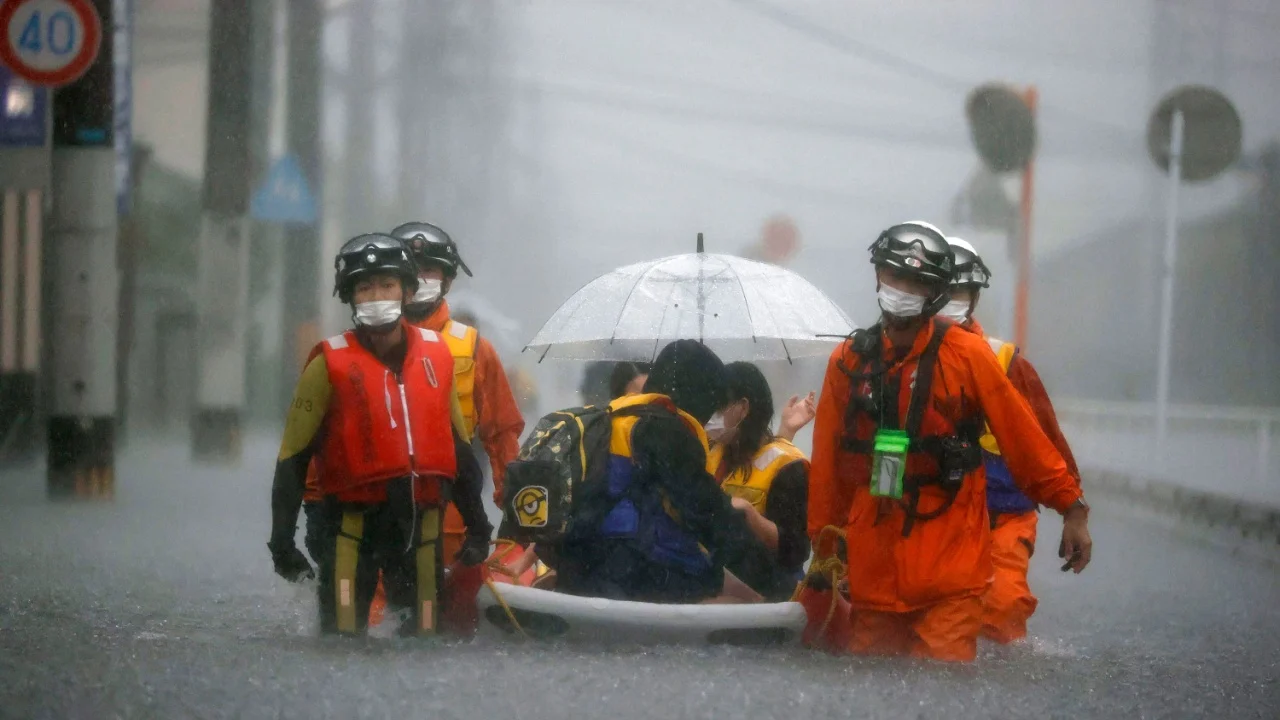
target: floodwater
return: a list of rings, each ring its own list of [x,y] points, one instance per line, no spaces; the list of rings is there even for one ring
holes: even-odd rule
[[[273,576],[266,548],[274,439],[260,436],[247,444],[243,466],[234,470],[192,466],[184,444],[133,444],[118,459],[116,500],[106,504],[45,502],[42,469],[5,470],[0,480],[0,718],[409,718],[572,718],[1035,717],[1277,717],[1280,713],[1280,576],[1277,565],[1209,545],[1095,500],[1095,561],[1082,577],[1060,574],[1055,559],[1058,519],[1042,515],[1041,548],[1033,563],[1032,586],[1042,600],[1027,642],[1011,647],[984,647],[976,664],[959,668],[917,661],[831,657],[803,650],[729,648],[627,650],[507,643],[487,638],[470,641],[317,638],[312,595]]]

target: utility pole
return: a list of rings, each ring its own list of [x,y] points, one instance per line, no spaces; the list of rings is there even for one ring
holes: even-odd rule
[[[112,32],[115,40],[113,51],[115,88],[114,107],[114,146],[116,154],[115,184],[119,225],[117,247],[120,272],[116,362],[117,432],[123,437],[128,438],[128,388],[129,362],[134,337],[138,260],[144,237],[140,218],[132,210],[133,199],[137,194],[142,173],[149,161],[150,151],[135,151],[132,140],[132,125],[133,103],[132,76],[133,0],[112,0],[114,12]]]
[[[287,5],[288,58],[286,87],[280,89],[287,92],[286,129],[286,148],[295,156],[316,200],[323,197],[321,181],[323,161],[321,143],[321,41],[324,23],[324,11],[320,0],[290,0]],[[327,279],[319,273],[322,266],[319,216],[313,225],[290,225],[285,230],[283,326],[289,338],[284,346],[292,351],[283,354],[283,392],[291,394],[303,361],[314,343],[320,339],[317,287]],[[284,397],[281,408],[289,401]]]
[[[101,21],[101,44],[96,58],[80,78],[53,93],[52,195],[49,228],[50,279],[47,358],[51,367],[47,481],[50,498],[84,495],[111,497],[114,486],[115,415],[117,407],[116,368],[119,271],[117,252],[116,154],[114,144],[113,0],[93,0],[93,6]]]
[[[265,142],[265,132],[255,132],[255,122],[267,114],[253,102],[255,26],[270,13],[270,4],[248,0],[211,0],[208,118],[199,263],[197,276],[198,320],[198,362],[197,405],[192,424],[192,447],[195,460],[235,463],[240,459],[246,391],[249,262],[252,225],[248,216],[253,180],[261,174],[254,160],[262,157],[261,144]]]

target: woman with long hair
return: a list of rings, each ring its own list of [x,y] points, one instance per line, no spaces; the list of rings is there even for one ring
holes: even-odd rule
[[[708,437],[714,442],[710,459],[716,479],[731,498],[733,506],[744,514],[752,531],[774,555],[774,567],[742,566],[731,560],[728,566],[749,585],[771,599],[788,594],[802,574],[802,567],[810,552],[807,526],[808,458],[790,442],[797,431],[813,419],[815,407],[813,393],[804,398],[793,397],[783,411],[778,433],[771,430],[774,411],[772,392],[762,372],[751,362],[735,362],[726,367],[730,404],[707,424]]]

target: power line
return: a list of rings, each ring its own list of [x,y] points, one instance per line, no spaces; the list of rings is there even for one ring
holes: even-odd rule
[[[636,156],[668,166],[682,167],[706,175],[718,177],[726,181],[770,192],[791,194],[811,199],[820,198],[845,204],[854,203],[864,207],[874,207],[883,200],[826,187],[798,183],[725,166],[663,147],[657,144],[645,142],[629,135],[605,129],[598,124],[592,124],[591,131],[607,137],[612,146],[631,149]]]
[[[727,0],[745,9],[843,54],[860,59],[894,73],[919,80],[945,90],[958,92],[966,96],[977,84],[967,79],[958,77],[929,67],[873,46],[792,13],[763,0]],[[1088,124],[1127,136],[1132,134],[1124,128],[1043,102],[1041,108],[1069,117],[1078,122]]]
[[[559,99],[678,120],[690,120],[839,137],[920,145],[955,151],[965,149],[959,138],[934,131],[887,126],[874,126],[856,122],[819,120],[756,112],[731,112],[697,107],[665,100],[644,99],[613,91],[598,89],[586,89],[552,81],[524,79],[512,80],[513,89],[539,92]]]
[[[782,9],[770,3],[759,0],[729,0],[729,1],[839,52],[858,58],[895,73],[921,80],[941,88],[966,93],[973,87],[971,83],[872,46]]]
[[[854,120],[829,121],[770,113],[727,111],[697,107],[665,100],[638,98],[614,91],[599,89],[587,89],[553,81],[517,78],[505,80],[513,90],[540,93],[551,98],[676,120],[702,122],[720,125],[732,125],[820,136],[901,144],[955,152],[968,151],[968,145],[961,136],[922,128],[868,124]],[[1086,151],[1071,153],[1074,157],[1113,162],[1123,162],[1131,147],[1117,145],[1110,147],[1093,147]]]

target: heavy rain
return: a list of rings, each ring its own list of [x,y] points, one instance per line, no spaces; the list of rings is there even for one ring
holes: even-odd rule
[[[1280,717],[1280,226],[1280,7],[1263,0],[1079,0],[1069,3],[777,0],[0,0],[0,718]]]

